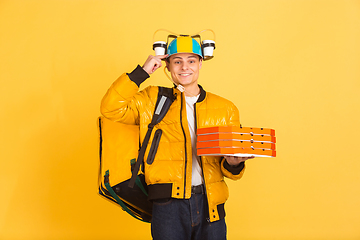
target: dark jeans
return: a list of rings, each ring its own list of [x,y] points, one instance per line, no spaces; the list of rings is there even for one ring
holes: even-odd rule
[[[225,219],[211,223],[207,221],[208,211],[206,203],[205,195],[201,194],[193,194],[190,199],[163,199],[154,201],[151,228],[152,236],[154,240],[226,240],[226,226]]]

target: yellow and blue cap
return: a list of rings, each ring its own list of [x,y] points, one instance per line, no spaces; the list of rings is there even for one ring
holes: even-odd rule
[[[189,36],[180,36],[175,39],[171,41],[171,42],[168,46],[167,52],[168,56],[169,57],[174,54],[179,53],[193,53],[198,55],[202,58],[203,58],[202,49],[200,45],[196,40]]]

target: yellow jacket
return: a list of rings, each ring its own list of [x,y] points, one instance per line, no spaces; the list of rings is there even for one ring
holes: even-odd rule
[[[175,99],[163,120],[154,127],[144,158],[145,166],[145,177],[149,190],[149,199],[172,198],[187,199],[191,197],[192,161],[192,150],[190,134],[188,126],[184,94],[173,88]],[[150,86],[140,92],[138,86],[149,76],[139,65],[132,73],[121,75],[111,86],[104,97],[101,104],[101,113],[108,119],[127,124],[140,125],[140,140],[142,143],[153,115],[158,95],[158,87]],[[241,179],[245,168],[244,163],[235,169],[226,163],[224,158],[219,157],[201,156],[201,164],[209,209],[209,221],[216,221],[225,217],[224,205],[229,195],[227,186],[224,180],[224,176],[234,180]],[[201,92],[195,107],[196,128],[216,126],[240,126],[238,110],[234,104],[227,100],[218,96],[204,91],[200,85]]]

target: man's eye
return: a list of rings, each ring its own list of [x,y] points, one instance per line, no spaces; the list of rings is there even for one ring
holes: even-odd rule
[[[180,62],[178,61],[176,61],[175,64],[180,64]]]

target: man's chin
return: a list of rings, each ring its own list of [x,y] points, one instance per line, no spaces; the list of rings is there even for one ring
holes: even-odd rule
[[[186,86],[191,85],[193,82],[193,80],[191,79],[187,80],[183,81],[185,80],[182,81],[175,81],[176,84],[179,84],[185,87]]]

